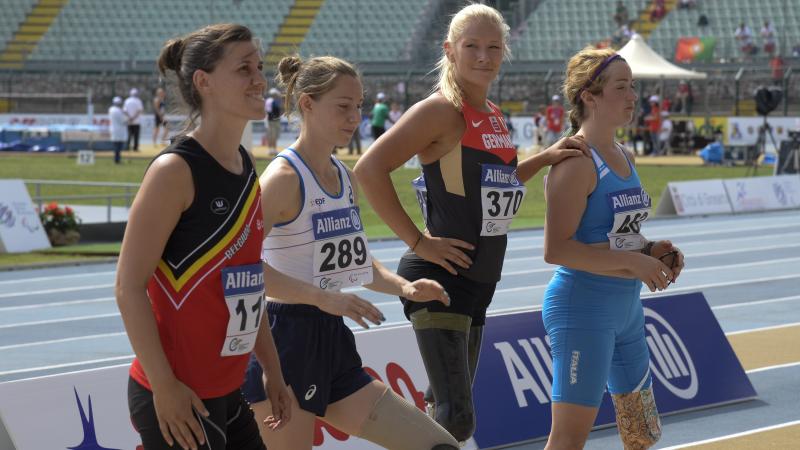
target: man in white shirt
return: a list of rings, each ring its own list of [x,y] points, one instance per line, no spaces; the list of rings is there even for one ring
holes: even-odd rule
[[[752,32],[748,26],[742,21],[739,26],[735,31],[734,36],[737,41],[744,60],[747,60],[753,49],[752,38]]]
[[[120,157],[120,153],[124,146],[127,136],[127,128],[128,120],[121,107],[122,103],[123,103],[121,97],[117,96],[112,99],[112,106],[108,109],[109,123],[109,128],[110,138],[113,144],[114,156],[114,161],[118,164],[121,162]]]
[[[661,111],[662,121],[658,136],[658,140],[659,144],[658,148],[654,151],[653,155],[665,155],[669,153],[669,145],[671,136],[673,129],[673,124],[669,117],[669,111]]]
[[[140,125],[140,118],[144,108],[142,102],[138,97],[138,89],[132,88],[129,93],[129,97],[125,99],[124,103],[122,108],[128,119],[127,123],[128,133],[126,147],[126,149],[131,149],[134,151],[139,151],[139,140],[141,128]],[[133,147],[131,147],[131,142],[133,139]]]
[[[776,47],[776,33],[775,29],[769,20],[766,20],[762,28],[761,29],[760,34],[763,40],[763,49],[765,53],[771,57],[775,53]]]

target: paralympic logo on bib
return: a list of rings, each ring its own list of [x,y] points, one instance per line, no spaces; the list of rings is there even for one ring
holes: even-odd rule
[[[692,359],[683,341],[671,325],[660,315],[651,309],[644,307],[646,341],[651,354],[650,368],[655,377],[672,393],[681,399],[688,400],[693,398],[697,395],[699,386],[698,375]]]

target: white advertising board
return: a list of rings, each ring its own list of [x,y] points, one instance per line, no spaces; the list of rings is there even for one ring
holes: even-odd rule
[[[782,175],[778,176],[744,178],[723,180],[734,212],[744,212],[787,209],[800,207],[800,175]]]
[[[50,244],[42,225],[35,207],[22,180],[0,180],[0,253],[15,253],[50,248]]]
[[[669,182],[662,195],[656,212],[658,216],[671,215],[687,216],[713,214],[731,213],[732,209],[722,179],[689,181],[679,182]]]
[[[115,449],[134,450],[140,448],[140,441],[130,422],[127,404],[128,365],[111,367],[18,381],[0,383],[0,429],[4,424],[17,450],[32,450],[70,448]],[[357,346],[368,371],[418,407],[422,407],[424,391],[427,386],[427,379],[412,328],[407,326],[372,330],[356,333]],[[375,450],[381,448],[364,440],[349,436],[318,421],[315,426],[315,447],[325,450]]]

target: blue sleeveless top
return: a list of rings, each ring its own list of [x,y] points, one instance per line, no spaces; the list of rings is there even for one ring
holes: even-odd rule
[[[596,187],[587,199],[586,207],[574,237],[577,241],[588,244],[609,241],[612,249],[619,250],[638,250],[646,244],[646,240],[639,234],[641,223],[647,219],[650,213],[651,199],[642,186],[637,173],[627,154],[621,149],[627,160],[631,173],[626,179],[611,170],[597,151],[591,148],[597,177]]]

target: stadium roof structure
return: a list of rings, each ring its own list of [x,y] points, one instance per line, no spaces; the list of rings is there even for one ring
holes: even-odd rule
[[[708,74],[685,69],[669,62],[647,45],[643,38],[639,35],[635,34],[624,47],[617,52],[627,61],[631,68],[635,78],[640,79],[705,79]]]

